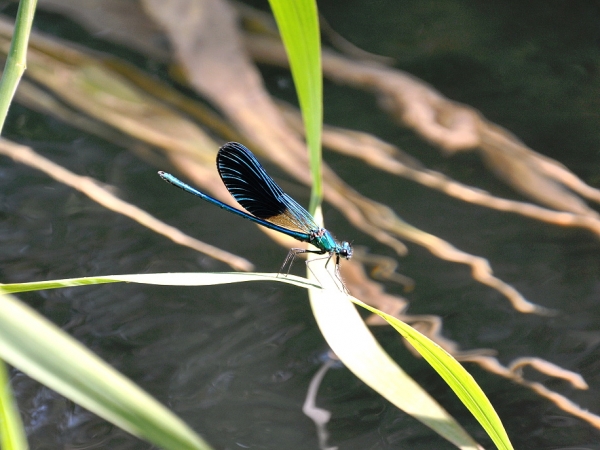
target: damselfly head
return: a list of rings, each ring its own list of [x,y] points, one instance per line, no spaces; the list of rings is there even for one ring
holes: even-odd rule
[[[352,247],[350,243],[346,241],[342,241],[340,247],[339,256],[344,258],[348,260],[351,259],[352,255],[353,255],[353,251]]]

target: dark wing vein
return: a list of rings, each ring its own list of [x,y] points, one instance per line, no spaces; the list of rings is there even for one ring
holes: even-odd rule
[[[230,193],[243,208],[256,217],[286,228],[308,234],[318,228],[311,215],[300,205],[282,190],[266,172],[254,155],[242,144],[230,142],[221,147],[217,156],[217,167],[222,180]]]

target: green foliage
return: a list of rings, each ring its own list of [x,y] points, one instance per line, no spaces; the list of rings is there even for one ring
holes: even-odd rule
[[[284,277],[277,274],[249,273],[172,273],[91,277],[44,282],[0,285],[0,293],[21,292],[53,288],[120,282],[181,286],[199,286],[254,281],[271,281],[292,284],[320,294],[321,298],[316,300],[332,310],[338,325],[335,333],[337,340],[328,340],[334,351],[368,384],[393,403],[406,410],[450,441],[463,448],[476,448],[475,444],[458,424],[442,410],[428,400],[427,394],[406,375],[388,364],[389,357],[378,346],[369,346],[371,335],[365,335],[348,317],[344,305],[350,301],[380,316],[396,329],[432,366],[448,384],[481,424],[500,449],[512,449],[509,439],[492,405],[470,374],[450,355],[428,338],[401,321],[341,292],[325,270],[316,267],[313,261],[313,268],[322,278],[322,284],[291,275]],[[53,326],[28,308],[12,300],[0,303],[0,355],[25,372],[71,399],[135,434],[156,442],[146,432],[151,421],[160,419],[161,423],[167,423],[168,411],[164,411],[134,385],[86,350],[61,330]],[[132,422],[132,418],[143,419],[143,426]],[[21,336],[28,336],[28,345],[22,345]],[[178,419],[171,417],[169,421],[177,426]],[[136,409],[141,403],[143,411]]]
[[[0,133],[1,133],[7,114],[15,92],[26,67],[26,55],[29,37],[33,21],[37,0],[21,0],[19,5],[13,38],[0,83]]]
[[[321,63],[320,37],[317,6],[315,0],[270,0],[270,5],[278,25],[281,37],[287,53],[305,127],[306,139],[308,145],[312,178],[312,189],[309,210],[313,215],[323,196],[322,173],[321,140],[323,116],[323,89]]]
[[[9,379],[8,369],[4,362],[0,360],[0,448],[4,450],[24,450],[28,448],[25,432],[18,410],[13,397]]]
[[[166,408],[66,333],[20,301],[8,295],[0,297],[0,357],[28,375],[80,405],[133,434],[164,448],[208,450],[209,446],[178,418]]]

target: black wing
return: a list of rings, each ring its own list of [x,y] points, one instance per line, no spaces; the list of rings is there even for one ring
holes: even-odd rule
[[[318,229],[311,215],[301,206],[281,189],[267,173],[253,154],[242,144],[231,142],[222,146],[217,155],[217,167],[222,180],[230,193],[242,207],[255,216],[269,222],[298,232],[307,234]]]

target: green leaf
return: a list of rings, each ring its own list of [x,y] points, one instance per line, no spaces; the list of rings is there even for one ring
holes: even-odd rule
[[[325,287],[321,291],[313,290],[309,292],[312,310],[321,331],[327,342],[340,360],[361,380],[393,404],[418,420],[461,449],[480,449],[478,445],[451,415],[446,411],[420,386],[394,362],[376,340],[351,302],[361,306],[366,305],[358,300],[343,293],[336,286],[335,274],[327,272],[323,264],[312,262],[311,269]],[[369,306],[368,310],[376,310]]]
[[[157,285],[186,286],[194,286],[224,284],[251,281],[263,281],[267,280],[281,282],[307,288],[322,288],[319,284],[298,276],[277,274],[273,273],[227,272],[216,273],[206,272],[202,273],[163,273],[128,275],[113,275],[93,277],[86,277],[36,282],[9,284],[0,284],[0,293],[15,293],[51,289],[108,283],[123,282]]]
[[[27,306],[12,296],[2,295],[0,299],[0,357],[31,377],[125,430],[163,448],[177,450],[185,449],[208,450],[209,446],[184,423],[166,408],[71,337]]]
[[[396,329],[440,375],[479,422],[499,449],[508,450],[513,449],[512,445],[499,417],[485,394],[470,374],[454,358],[438,345],[422,334],[400,320],[366,304],[352,297],[352,302],[380,316]]]
[[[455,420],[392,360],[376,341],[351,303],[352,302],[382,317],[407,339],[443,378],[486,430],[498,448],[509,450],[512,446],[500,420],[486,396],[468,372],[450,355],[429,339],[401,321],[343,293],[336,283],[335,275],[324,268],[324,261],[312,261],[310,271],[318,276],[319,283],[291,275],[252,273],[177,273],[105,276],[8,285],[0,285],[0,290],[15,292],[102,283],[129,282],[162,285],[192,286],[268,280],[292,284],[309,289],[313,311],[326,340],[344,364],[364,382],[395,405],[419,420],[461,449],[473,449],[480,448]],[[0,307],[0,330],[3,326]]]
[[[26,56],[29,37],[37,2],[37,0],[20,0],[15,25],[15,30],[0,82],[0,132],[2,129],[11,103],[19,82],[26,68]]]
[[[37,0],[20,0],[18,9],[13,37],[0,82],[0,131],[2,131],[8,111],[19,82],[26,67],[26,60],[27,48]],[[6,366],[3,361],[0,361],[0,448],[7,450],[23,450],[28,448],[26,437],[22,422],[12,394]]]
[[[477,444],[444,409],[440,406],[389,357],[376,341],[354,308],[336,289],[335,283],[329,283],[330,277],[324,267],[317,269],[313,265],[312,272],[333,289],[310,290],[311,306],[320,328],[331,347],[351,371],[366,383],[397,406],[415,417],[461,448],[478,448]],[[303,117],[310,154],[313,187],[309,211],[315,213],[322,199],[321,168],[322,164],[320,146],[322,119],[322,88],[319,27],[315,0],[270,0],[270,5],[276,19],[287,54]]]
[[[4,450],[24,450],[28,449],[27,440],[19,412],[13,397],[7,368],[3,361],[0,360],[0,448]]]
[[[313,213],[323,197],[322,176],[321,138],[323,115],[322,95],[323,90],[321,64],[320,34],[316,1],[312,0],[270,0],[269,2],[278,26],[280,34],[288,56],[291,71],[299,101],[305,128],[307,144],[309,148],[310,166],[312,177],[312,190],[309,211]]]

